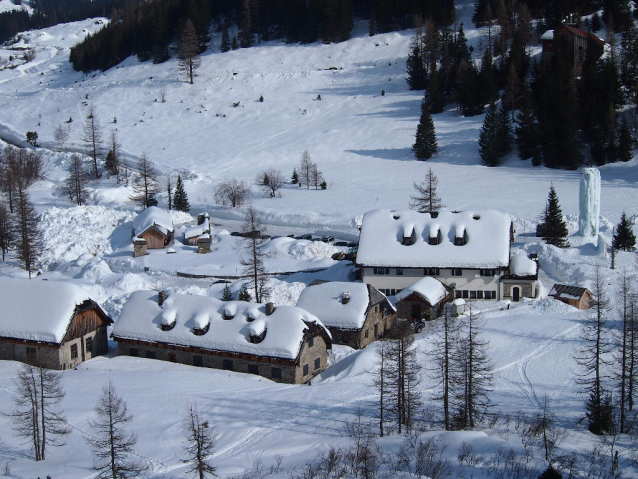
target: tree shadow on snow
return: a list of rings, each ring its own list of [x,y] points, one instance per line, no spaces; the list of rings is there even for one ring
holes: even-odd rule
[[[408,148],[402,148],[398,149],[387,149],[365,150],[345,150],[349,153],[353,153],[362,156],[381,159],[400,161],[416,161],[413,152]]]

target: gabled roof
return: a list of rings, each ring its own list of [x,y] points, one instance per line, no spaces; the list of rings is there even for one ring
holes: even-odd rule
[[[507,214],[492,210],[477,210],[454,213],[444,208],[435,213],[422,213],[412,210],[393,211],[389,210],[376,210],[366,213],[363,218],[356,263],[363,266],[406,267],[426,267],[491,268],[507,267],[509,262],[511,218]],[[405,234],[411,235],[415,242],[410,245],[402,245]],[[466,244],[460,246],[455,245],[457,238]],[[441,243],[429,245],[431,238]]]
[[[557,298],[579,300],[589,291],[587,288],[558,284],[554,284],[552,289],[549,294],[549,295]]]
[[[588,32],[566,25],[562,25],[560,26],[564,28],[575,35],[579,36],[583,38],[589,38],[602,45],[604,45],[605,42],[594,34],[590,32]]]
[[[289,306],[277,306],[272,314],[266,317],[264,305],[237,301],[226,302],[206,296],[171,294],[159,307],[157,291],[139,291],[133,293],[125,304],[119,319],[113,329],[112,336],[115,340],[126,339],[165,343],[188,347],[195,347],[215,351],[236,353],[295,360],[299,353],[303,342],[305,331],[316,327],[320,329],[330,346],[330,335],[319,319],[303,309]],[[259,324],[267,329],[262,342],[252,343],[250,339],[252,321],[263,320]],[[207,329],[203,335],[195,335],[192,328]],[[171,330],[162,330],[162,325],[172,325]]]
[[[78,286],[71,283],[59,281],[49,281],[37,279],[28,280],[7,278],[0,278],[0,337],[19,339],[29,341],[61,344],[74,316],[77,307],[90,300],[88,293]]]
[[[165,211],[155,206],[151,206],[138,214],[133,223],[135,236],[138,237],[151,228],[154,227],[159,231],[167,237],[168,233],[173,231],[173,224],[171,216]]]
[[[448,295],[452,292],[451,288],[446,286],[438,280],[432,277],[425,277],[420,279],[408,287],[403,289],[402,291],[395,296],[395,301],[399,302],[411,295],[416,294],[433,306],[436,305]]]

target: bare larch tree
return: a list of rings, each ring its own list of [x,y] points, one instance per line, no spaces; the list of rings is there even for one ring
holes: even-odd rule
[[[63,437],[69,433],[70,429],[62,413],[57,410],[57,406],[65,394],[60,383],[60,374],[54,371],[26,364],[22,364],[16,380],[16,394],[14,398],[14,409],[10,416],[14,426],[14,431],[18,436],[27,438],[32,447],[36,461],[46,459],[46,446],[60,446],[64,444]]]
[[[156,196],[159,191],[159,186],[157,179],[153,162],[143,152],[138,163],[138,173],[133,182],[133,187],[134,193],[131,197],[131,200],[135,201],[138,205],[144,209],[158,204]]]
[[[186,443],[184,449],[186,456],[184,460],[188,467],[186,474],[195,473],[195,477],[202,479],[212,476],[216,476],[216,468],[213,464],[212,457],[215,447],[217,438],[217,434],[214,428],[208,422],[203,420],[196,405],[190,405],[183,422],[183,430],[186,436]]]
[[[273,168],[269,168],[259,173],[257,177],[257,183],[269,197],[274,198],[277,196],[277,192],[281,189],[286,182],[286,177],[280,170]]]
[[[82,140],[89,155],[93,160],[94,178],[99,179],[98,161],[102,152],[102,135],[99,121],[92,106],[91,105],[83,126],[83,131]]]
[[[1,200],[0,201],[0,249],[2,252],[2,259],[4,262],[6,254],[13,245],[15,240],[14,226],[10,212],[7,203]]]
[[[425,179],[422,183],[414,183],[415,194],[410,199],[410,208],[418,210],[420,212],[433,212],[444,207],[437,193],[438,179],[430,167]]]
[[[193,79],[195,70],[197,70],[201,64],[199,39],[191,19],[188,19],[185,23],[181,35],[178,53],[179,61],[178,68],[180,72],[184,73],[190,84],[194,84]]]
[[[98,479],[120,479],[135,478],[146,469],[144,465],[129,458],[137,441],[136,434],[126,432],[124,426],[132,421],[132,416],[128,413],[126,404],[116,391],[110,380],[102,389],[102,393],[95,408],[97,419],[88,421],[94,435],[87,439],[93,451],[94,457],[94,470],[98,471]]]
[[[80,156],[75,153],[71,158],[71,159],[68,169],[69,176],[65,179],[63,184],[60,189],[62,193],[68,196],[71,202],[73,202],[79,206],[86,204],[86,202],[88,195],[86,188],[88,181],[88,176],[84,168],[84,164]]]
[[[265,241],[262,236],[264,227],[254,206],[250,204],[247,209],[242,227],[243,236],[243,248],[246,255],[242,261],[244,269],[244,273],[250,277],[249,283],[255,292],[255,301],[259,303],[263,302],[268,293],[266,287],[267,279],[266,272],[263,260],[264,254],[259,250]]]

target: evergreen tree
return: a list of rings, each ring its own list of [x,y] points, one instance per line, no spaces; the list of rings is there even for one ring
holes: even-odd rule
[[[430,113],[428,104],[422,101],[421,110],[421,115],[419,124],[417,128],[416,137],[416,141],[412,148],[415,155],[418,160],[427,160],[433,156],[437,151],[438,145],[437,146],[436,134],[432,117]]]
[[[98,169],[98,159],[102,153],[102,134],[100,128],[100,124],[92,106],[90,108],[83,127],[83,132],[82,139],[89,155],[93,160],[94,176],[97,180],[100,176]]]
[[[237,36],[233,36],[231,49],[234,50],[238,50],[239,48],[237,40]]]
[[[28,273],[30,278],[42,249],[42,234],[40,228],[40,218],[31,202],[26,188],[19,182],[17,189],[17,200],[15,210],[15,218],[14,222],[17,240],[16,245],[18,253],[18,258],[23,262],[24,268]]]
[[[435,63],[432,69],[429,82],[424,101],[425,101],[429,104],[431,114],[435,114],[443,112],[445,104],[445,98],[441,83],[440,75]]]
[[[242,262],[244,273],[251,278],[249,282],[255,293],[255,302],[260,303],[264,302],[265,298],[268,294],[266,286],[267,281],[266,270],[264,263],[265,253],[261,252],[261,247],[265,242],[262,236],[264,227],[254,206],[252,204],[248,206],[242,227],[243,237],[243,249],[246,255]]]
[[[5,256],[9,249],[13,246],[15,239],[15,235],[14,226],[8,206],[4,201],[0,200],[0,249],[2,253],[2,261],[5,261]]]
[[[618,160],[625,162],[630,161],[633,157],[634,141],[629,124],[625,116],[623,116],[619,124],[617,135],[617,139],[618,151],[617,149]]]
[[[228,31],[228,30],[225,26],[222,31],[222,35],[220,47],[220,51],[223,53],[230,51],[231,47]]]
[[[237,299],[239,301],[243,301],[248,302],[252,301],[252,298],[247,288],[247,285],[244,283],[241,288]]]
[[[563,477],[561,473],[555,469],[554,469],[552,465],[550,464],[544,472],[540,475],[538,479],[562,479]]]
[[[294,169],[293,167],[293,172],[291,178],[291,184],[297,184],[299,183],[299,179],[298,174],[295,167]]]
[[[182,72],[189,81],[190,84],[193,84],[194,71],[197,70],[201,64],[199,39],[192,21],[189,18],[184,25],[179,43],[178,56],[179,60],[178,67],[178,71]]]
[[[565,239],[568,235],[568,230],[561,210],[556,192],[552,183],[550,190],[546,207],[543,219],[543,224],[542,228],[543,234],[543,240],[548,244],[563,248],[570,246],[568,241]]]
[[[473,93],[478,96],[478,102],[482,105],[496,101],[498,98],[498,89],[496,79],[497,75],[490,49],[486,49],[483,56],[480,69],[478,75],[478,90]]]
[[[221,300],[224,301],[232,301],[233,299],[232,293],[228,285],[229,284],[226,284],[222,292]]]
[[[594,33],[598,32],[602,27],[602,22],[599,14],[596,12],[593,16],[591,21],[590,24],[590,30]]]
[[[612,247],[616,250],[631,251],[636,244],[636,238],[633,231],[633,227],[627,218],[626,213],[623,211],[619,224],[616,226],[615,233],[612,240]]]
[[[173,198],[173,208],[178,211],[188,212],[190,209],[190,205],[188,199],[187,194],[184,188],[183,182],[180,175],[178,175],[177,181]]]
[[[528,87],[526,85],[522,88],[525,93],[523,95],[521,108],[517,116],[515,131],[516,135],[515,140],[521,159],[526,160],[532,158],[535,166],[540,166],[540,148],[539,129],[533,109]]]
[[[250,0],[244,0],[243,7],[242,17],[241,22],[241,27],[238,34],[239,38],[239,45],[243,48],[247,48],[252,46],[253,42],[252,25],[251,10],[250,6],[251,4]]]
[[[173,209],[173,192],[170,175],[167,178],[167,203],[168,209],[169,211]]]
[[[110,144],[110,148],[105,160],[105,168],[109,174],[117,176],[118,184],[120,180],[119,175],[120,166],[119,157],[119,150],[121,146],[117,139],[117,135],[115,130],[112,130],[111,133]]]
[[[499,141],[500,126],[499,115],[495,104],[491,103],[486,113],[479,135],[479,153],[483,163],[487,166],[497,166],[500,164],[501,152]]]
[[[498,124],[497,131],[497,147],[498,153],[501,158],[506,155],[511,151],[512,138],[513,134],[508,111],[501,105],[498,111],[498,115],[497,120]]]

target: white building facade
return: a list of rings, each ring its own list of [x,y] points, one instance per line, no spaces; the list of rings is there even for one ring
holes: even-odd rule
[[[372,285],[387,295],[395,295],[421,278],[428,276],[434,277],[454,290],[456,298],[483,300],[502,300],[501,278],[509,274],[510,248],[513,233],[511,218],[506,214],[492,210],[454,212],[444,209],[431,213],[422,213],[412,210],[393,211],[387,210],[375,210],[364,215],[361,226],[361,234],[356,263],[361,267],[363,282]]]

